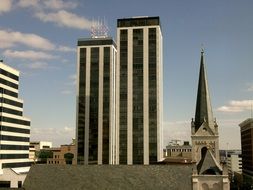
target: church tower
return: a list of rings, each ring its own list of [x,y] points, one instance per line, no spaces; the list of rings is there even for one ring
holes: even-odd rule
[[[215,159],[219,162],[219,143],[218,126],[216,122],[213,117],[210,97],[209,92],[206,72],[204,60],[204,52],[202,49],[201,53],[200,68],[197,98],[195,117],[195,121],[192,120],[192,125],[191,129],[192,135],[192,143],[193,147],[192,156],[192,160],[197,163],[201,160],[201,150],[202,152],[206,149],[210,150]]]
[[[191,126],[192,150],[192,161],[196,164],[193,169],[192,180],[193,190],[211,189],[222,190],[229,190],[229,181],[226,169],[220,165],[219,148],[219,141],[218,126],[213,116],[210,97],[205,66],[204,59],[204,52],[202,49],[201,53],[200,68],[198,88],[196,106],[195,119],[196,120],[192,119]]]

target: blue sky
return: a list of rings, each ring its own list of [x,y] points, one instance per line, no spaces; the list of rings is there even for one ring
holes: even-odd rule
[[[135,16],[160,16],[162,27],[164,47],[164,146],[172,139],[190,140],[190,122],[195,113],[201,44],[204,44],[209,86],[214,114],[219,125],[221,148],[240,148],[240,133],[238,124],[250,116],[251,101],[253,97],[253,35],[253,1],[249,0],[240,1],[236,0],[160,0],[156,1],[150,0],[129,1],[111,0],[104,1],[94,0],[0,0],[0,57],[7,64],[21,71],[20,84],[20,96],[24,101],[24,115],[32,119],[31,140],[45,140],[52,141],[55,146],[62,144],[70,143],[75,133],[76,96],[75,92],[76,58],[76,47],[77,39],[81,37],[89,37],[91,21],[95,19],[105,19],[109,27],[111,36],[115,38],[116,30],[116,19]]]

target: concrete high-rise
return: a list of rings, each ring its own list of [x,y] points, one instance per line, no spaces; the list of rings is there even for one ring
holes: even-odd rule
[[[30,119],[23,117],[23,101],[18,98],[19,89],[19,71],[16,70],[8,66],[1,61],[0,64],[0,101],[1,105],[0,116],[0,175],[5,168],[19,168],[18,170],[21,172],[27,172],[31,163],[29,160],[29,151],[30,129]]]
[[[116,129],[117,133],[116,140],[116,163],[121,164],[148,164],[155,163],[162,159],[162,148],[161,144],[162,140],[161,135],[162,127],[163,75],[163,54],[162,35],[159,17],[135,17],[131,18],[117,19],[117,49],[116,86]]]
[[[77,148],[77,164],[111,164],[115,163],[114,153],[115,149],[115,74],[116,46],[112,38],[103,37],[101,38],[86,38],[78,40],[77,57],[77,65],[78,69],[77,80],[78,89],[77,94],[77,126],[76,130]]]

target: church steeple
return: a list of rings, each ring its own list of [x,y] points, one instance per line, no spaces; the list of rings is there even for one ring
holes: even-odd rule
[[[195,117],[195,131],[197,131],[201,126],[204,121],[206,121],[210,129],[214,131],[214,122],[212,110],[211,103],[208,86],[207,78],[204,60],[204,51],[203,48],[201,52],[200,69],[199,77],[198,88],[197,99]]]

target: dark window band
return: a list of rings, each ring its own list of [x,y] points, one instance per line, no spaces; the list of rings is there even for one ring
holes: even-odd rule
[[[19,163],[4,163],[2,164],[2,168],[11,168],[22,167],[26,167],[31,166],[33,162],[21,162]]]
[[[1,140],[12,141],[29,142],[29,138],[27,137],[21,137],[13,136],[1,135],[1,139],[0,137]]]
[[[18,89],[18,85],[16,84],[1,78],[0,79],[0,83],[8,86],[13,88]]]
[[[22,108],[23,107],[23,103],[18,102],[11,100],[10,100],[6,98],[0,98],[0,103],[3,103],[18,107]]]
[[[22,145],[1,145],[1,150],[29,150],[29,146],[27,145],[28,146]]]
[[[0,121],[7,122],[11,123],[24,125],[29,126],[30,126],[30,121],[28,121],[17,119],[6,117],[2,117],[1,116]]]
[[[16,97],[17,99],[18,95],[18,94],[9,90],[1,88],[0,89],[0,93],[4,94],[14,97]]]
[[[29,158],[29,154],[0,154],[0,159],[16,159],[25,158]]]
[[[2,107],[0,107],[1,112],[7,113],[10,114],[22,116],[22,111],[19,111],[8,108]]]
[[[18,76],[11,73],[2,69],[0,69],[0,74],[4,75],[17,81],[19,80],[19,77]]]
[[[4,126],[0,126],[0,131],[4,131],[13,132],[21,133],[30,134],[30,130],[29,129],[25,129],[12,127]]]

